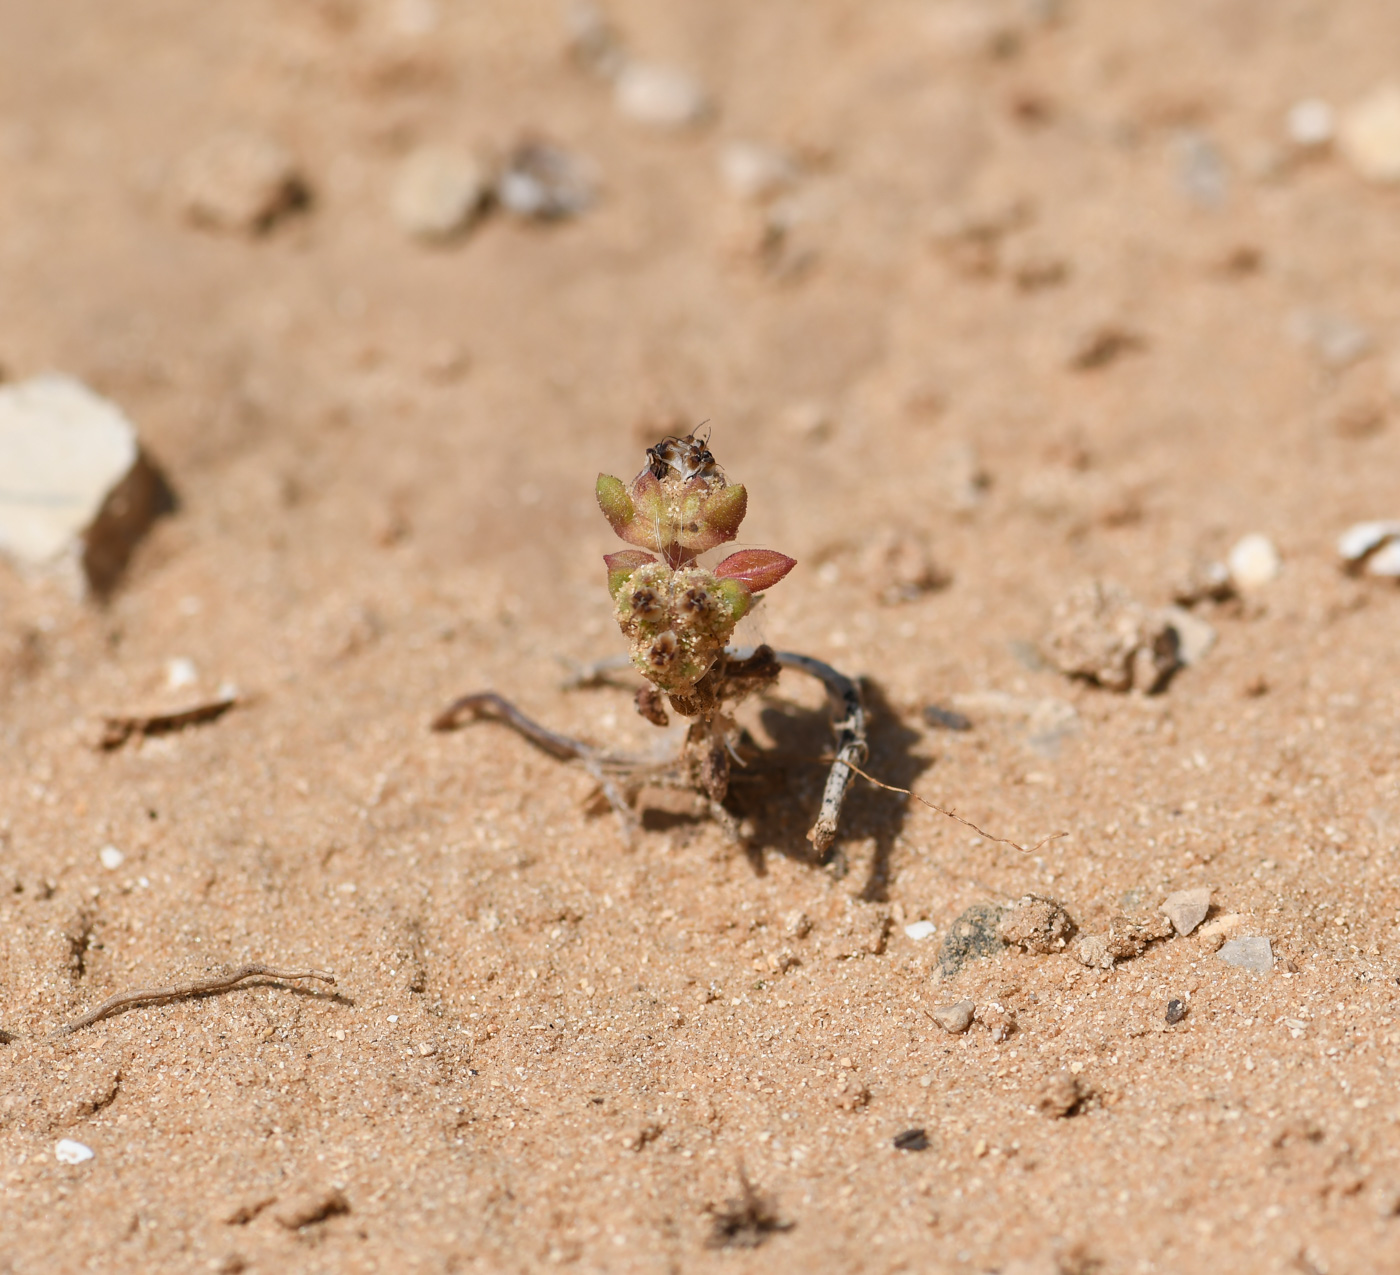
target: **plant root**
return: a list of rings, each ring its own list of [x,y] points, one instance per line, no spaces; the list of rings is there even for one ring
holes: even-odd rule
[[[259,963],[249,963],[220,975],[166,987],[135,989],[112,996],[87,1013],[55,1030],[47,1039],[53,1041],[89,1026],[128,1006],[195,996],[226,990],[248,978],[258,976],[287,980],[315,979],[334,986],[337,982],[333,974],[319,970],[285,971]]]

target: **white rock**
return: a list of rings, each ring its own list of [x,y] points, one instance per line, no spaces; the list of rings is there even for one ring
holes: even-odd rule
[[[185,215],[195,223],[215,229],[253,235],[269,229],[279,218],[306,202],[306,185],[291,154],[278,143],[257,133],[230,130],[210,138],[187,157],[179,172],[179,192]]]
[[[923,941],[933,936],[936,931],[936,924],[925,920],[911,923],[904,927],[904,931],[907,937],[916,942]]]
[[[1173,606],[1164,609],[1163,614],[1178,636],[1177,656],[1181,663],[1189,667],[1198,664],[1212,649],[1217,639],[1217,633],[1213,626],[1183,607]]]
[[[444,148],[425,146],[409,154],[400,166],[392,192],[391,208],[396,224],[407,234],[426,241],[444,241],[465,229],[481,208],[489,189],[488,177],[481,164],[471,155]]]
[[[652,127],[676,129],[694,125],[704,119],[710,109],[709,99],[703,87],[685,72],[669,66],[633,61],[623,66],[614,83],[615,105],[624,116]]]
[[[784,149],[750,141],[736,140],[723,145],[719,157],[720,173],[726,187],[736,198],[757,202],[769,198],[794,184],[798,177],[798,168],[791,155]]]
[[[1290,141],[1299,148],[1311,149],[1323,147],[1332,142],[1336,129],[1335,117],[1331,106],[1323,100],[1311,98],[1299,101],[1290,108],[1286,117],[1286,130]]]
[[[1268,537],[1259,533],[1251,533],[1241,538],[1230,551],[1227,562],[1231,578],[1237,587],[1242,590],[1257,589],[1273,581],[1281,571],[1282,561],[1277,549]]]
[[[1246,937],[1226,941],[1219,950],[1218,957],[1228,965],[1257,972],[1267,972],[1272,970],[1273,960],[1270,939],[1258,937]]]
[[[41,570],[76,565],[93,591],[104,594],[115,582],[136,541],[163,506],[168,494],[156,469],[143,457],[134,428],[116,406],[74,379],[58,375],[46,375],[0,389],[0,551],[21,567]]]
[[[1175,930],[1181,935],[1189,935],[1203,921],[1209,910],[1211,899],[1211,889],[1204,887],[1172,892],[1163,901],[1161,910],[1170,919]]]
[[[1372,520],[1355,524],[1346,530],[1338,540],[1337,547],[1339,555],[1347,562],[1357,562],[1389,540],[1400,537],[1400,520]]]
[[[198,683],[198,671],[193,661],[184,657],[177,657],[167,661],[166,672],[166,689],[172,691],[182,690]]]
[[[1400,540],[1395,540],[1383,546],[1366,561],[1366,572],[1372,575],[1386,577],[1400,577]]]
[[[496,196],[503,208],[517,216],[545,220],[560,219],[576,215],[588,208],[593,201],[596,176],[590,164],[573,154],[545,141],[527,140],[515,147],[506,160],[496,181]]]
[[[1341,119],[1338,132],[1338,141],[1342,153],[1357,172],[1368,181],[1384,184],[1400,183],[1400,84],[1381,85],[1346,111]]]
[[[55,1157],[61,1163],[71,1165],[79,1164],[92,1159],[94,1155],[93,1150],[84,1144],[70,1139],[62,1139],[55,1145]]]
[[[104,868],[110,871],[115,871],[125,862],[125,855],[116,847],[110,844],[101,848],[99,852],[99,858]]]
[[[963,1000],[950,1005],[938,1007],[932,1011],[931,1016],[938,1025],[951,1034],[959,1034],[968,1030],[973,1020],[975,1006],[971,1000]]]

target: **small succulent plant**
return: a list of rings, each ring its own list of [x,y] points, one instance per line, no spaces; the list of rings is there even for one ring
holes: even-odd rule
[[[600,508],[619,537],[636,548],[605,555],[609,589],[615,601],[615,616],[629,643],[632,663],[659,690],[671,696],[676,711],[687,712],[687,701],[724,651],[738,621],[751,609],[755,595],[779,582],[795,566],[795,559],[771,550],[749,549],[732,553],[710,570],[696,564],[699,555],[735,539],[748,507],[744,485],[729,485],[705,443],[688,434],[685,438],[667,438],[647,451],[648,464],[629,485],[614,476],[599,474],[596,491]]]

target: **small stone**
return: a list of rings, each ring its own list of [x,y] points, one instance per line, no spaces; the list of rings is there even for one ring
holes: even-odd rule
[[[166,667],[166,690],[177,691],[196,685],[199,679],[197,667],[188,657],[177,657],[168,661]]]
[[[1267,972],[1272,969],[1274,961],[1269,938],[1247,937],[1228,940],[1219,950],[1218,957],[1228,965],[1257,972]]]
[[[1068,1117],[1078,1111],[1087,1097],[1087,1092],[1079,1077],[1062,1070],[1049,1077],[1042,1087],[1036,1099],[1036,1108],[1044,1115],[1054,1118]]]
[[[1236,591],[1227,566],[1220,562],[1198,562],[1172,589],[1173,600],[1180,608],[1190,607],[1204,601],[1223,602],[1235,596]]]
[[[917,1152],[926,1150],[930,1144],[925,1128],[912,1128],[903,1131],[894,1137],[893,1144],[896,1149],[904,1151]]]
[[[396,223],[406,234],[425,241],[444,241],[466,229],[481,208],[489,191],[488,176],[480,162],[469,154],[438,147],[422,147],[405,158],[398,171],[392,193],[391,208]]]
[[[340,1188],[331,1188],[307,1190],[291,1200],[274,1215],[277,1222],[288,1230],[297,1230],[326,1220],[333,1216],[350,1213],[350,1205]]]
[[[1353,524],[1338,540],[1337,548],[1345,566],[1350,571],[1355,572],[1359,570],[1371,575],[1400,577],[1400,520],[1374,520]]]
[[[1174,892],[1166,897],[1161,905],[1162,911],[1170,920],[1177,933],[1184,936],[1193,932],[1205,918],[1209,910],[1212,893],[1206,886]]]
[[[967,908],[950,926],[939,953],[939,968],[944,978],[955,975],[969,960],[998,955],[1003,947],[998,930],[1003,909],[993,903],[979,903]]]
[[[520,217],[542,220],[558,220],[577,215],[587,209],[594,200],[594,178],[590,166],[574,155],[550,143],[538,140],[528,140],[515,147],[507,157],[496,182],[496,196],[502,207]]]
[[[124,863],[125,859],[123,852],[113,845],[105,845],[99,852],[99,859],[103,867],[109,871],[115,871]]]
[[[1299,101],[1292,106],[1287,113],[1285,124],[1289,140],[1301,149],[1317,149],[1327,146],[1333,140],[1336,130],[1335,114],[1331,106],[1323,100],[1313,98]]]
[[[785,920],[784,927],[785,934],[790,937],[800,939],[806,937],[812,929],[812,922],[805,912],[798,910],[790,913]]]
[[[751,141],[737,140],[724,144],[719,155],[719,168],[725,187],[736,198],[751,202],[762,202],[790,187],[799,179],[798,166],[789,152],[782,148]]]
[[[1282,560],[1277,549],[1268,537],[1259,533],[1251,533],[1241,538],[1229,552],[1227,563],[1232,580],[1240,590],[1245,592],[1263,587],[1278,577],[1282,566]]]
[[[963,1000],[956,1003],[935,1008],[930,1015],[936,1023],[950,1034],[961,1034],[968,1030],[973,1022],[975,1007],[971,1000]]]
[[[1168,1003],[1165,1014],[1165,1020],[1168,1025],[1174,1025],[1183,1020],[1186,1014],[1186,1005],[1179,999],[1171,999]]]
[[[1202,946],[1208,951],[1214,952],[1237,930],[1245,923],[1246,918],[1241,915],[1232,913],[1220,916],[1200,928],[1197,937]]]
[[[1002,916],[999,926],[999,934],[1004,943],[1020,947],[1028,953],[1049,954],[1062,951],[1074,930],[1073,922],[1064,908],[1056,901],[1028,894]]]
[[[1176,633],[1178,658],[1183,666],[1191,667],[1200,663],[1214,646],[1218,636],[1214,626],[1182,607],[1174,606],[1165,609],[1162,614]]]
[[[250,235],[266,232],[279,220],[308,203],[308,188],[291,154],[273,139],[247,131],[230,131],[213,136],[188,156],[180,169],[179,184],[181,203],[185,214],[192,222],[215,230]]]
[[[75,1165],[85,1162],[94,1158],[94,1151],[86,1145],[78,1141],[67,1139],[62,1139],[55,1145],[55,1157],[61,1164]]]
[[[1363,179],[1379,184],[1400,183],[1400,84],[1386,84],[1377,88],[1343,114],[1338,131],[1338,144],[1343,155]]]
[[[1365,565],[1366,573],[1377,577],[1400,578],[1400,539],[1385,545],[1368,558]]]
[[[692,77],[677,68],[638,61],[628,61],[614,79],[614,101],[620,113],[635,121],[655,128],[676,129],[692,126],[702,121],[710,112],[710,102],[704,88]]]
[[[1055,667],[1068,676],[1083,678],[1110,690],[1152,692],[1162,688],[1180,663],[1178,634],[1164,614],[1147,609],[1114,583],[1095,580],[1071,593],[1056,606],[1052,626],[1045,642],[1045,652]]]
[[[972,721],[964,714],[934,705],[927,705],[922,711],[923,720],[931,727],[958,732],[964,732],[972,729]]]
[[[116,406],[71,377],[48,374],[0,389],[0,549],[21,568],[76,571],[81,583],[98,596],[106,595],[115,585],[136,544],[154,519],[170,508],[172,497],[159,470],[143,453],[133,426]]]
[[[1326,368],[1333,371],[1341,371],[1369,354],[1374,346],[1374,340],[1369,330],[1347,315],[1319,310],[1305,309],[1292,312],[1287,319],[1287,333],[1300,346],[1311,353]]]
[[[903,928],[907,937],[916,942],[920,942],[932,937],[936,930],[936,925],[932,922],[924,920],[908,924]]]

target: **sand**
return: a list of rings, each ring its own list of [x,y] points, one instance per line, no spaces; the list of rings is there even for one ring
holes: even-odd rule
[[[180,502],[147,536],[107,604],[0,567],[0,1271],[768,1270],[1384,1272],[1400,1264],[1397,588],[1339,570],[1334,540],[1354,520],[1396,516],[1396,190],[1369,184],[1338,155],[1290,150],[1285,113],[1311,95],[1345,108],[1394,75],[1400,8],[1381,2],[1062,5],[912,2],[614,3],[608,11],[631,50],[697,77],[715,106],[707,120],[669,132],[624,117],[601,79],[570,60],[555,4],[6,2],[0,11],[0,363],[11,381],[52,369],[80,377],[127,412]],[[568,665],[621,651],[599,556],[617,547],[592,498],[596,473],[635,474],[647,443],[709,419],[715,456],[751,499],[741,542],[798,559],[739,636],[814,655],[867,680],[872,772],[1023,845],[1066,833],[1026,855],[898,795],[858,784],[828,860],[807,844],[830,737],[821,689],[790,673],[744,719],[776,755],[735,782],[733,805],[757,826],[746,850],[674,794],[656,794],[630,848],[587,777],[491,722],[433,734],[431,717],[461,692],[493,688],[548,724],[610,747],[648,748],[659,736],[620,686],[564,691]],[[1153,696],[1094,688],[1039,662],[1057,603],[1097,578],[1151,607],[1251,532],[1278,547],[1278,578],[1193,612],[1217,631],[1214,649]],[[537,225],[492,209],[449,244],[427,247],[395,226],[391,194],[402,157],[427,144],[499,156],[526,136],[549,138],[594,166],[597,201],[578,217]],[[179,176],[189,154],[231,127],[281,146],[306,187],[261,229],[194,224]],[[1078,929],[1062,950],[1002,949],[945,973],[938,952],[963,912],[1031,894],[1058,900]],[[334,972],[336,985],[259,978],[218,994],[132,1008],[53,1042],[47,1034],[120,990],[192,980],[249,961]],[[1197,886],[1212,890],[1206,933],[1158,938],[1108,970],[1080,964],[1074,946]],[[734,139],[785,147],[801,176],[764,205],[727,190],[719,156]],[[231,682],[241,698],[218,719],[100,749],[104,714],[149,714],[210,699]],[[1259,974],[1221,962],[1226,937],[1267,937],[1276,964]],[[1318,343],[1318,314],[1356,324],[1365,342]],[[977,1014],[967,1033],[947,1033],[933,1012],[969,999]],[[967,715],[968,732],[927,724],[929,704]],[[61,1138],[94,1152],[63,1164]]]

